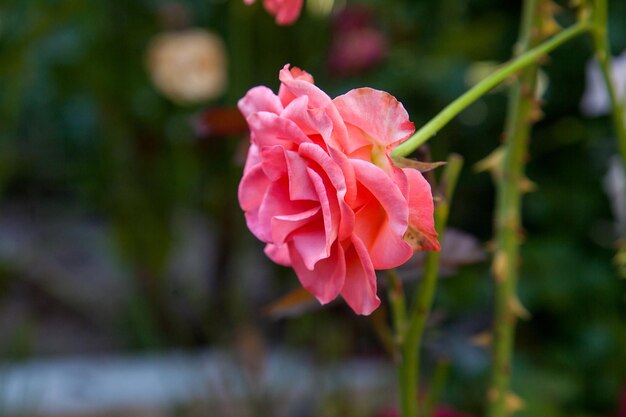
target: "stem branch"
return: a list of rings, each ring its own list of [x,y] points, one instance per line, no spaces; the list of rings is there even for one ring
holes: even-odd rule
[[[496,249],[493,261],[493,270],[495,291],[493,365],[488,398],[489,402],[487,416],[492,417],[505,417],[508,413],[506,401],[510,389],[511,369],[516,317],[514,306],[517,300],[516,289],[518,277],[522,194],[521,185],[524,173],[524,166],[534,111],[537,110],[538,103],[534,95],[537,77],[537,65],[532,65],[525,69],[512,87],[509,98],[508,111],[505,135],[505,152],[496,186],[497,196],[495,216],[496,239]],[[531,48],[536,41],[532,34],[539,32],[542,22],[540,10],[543,0],[525,0],[517,49],[517,53],[523,54]]]
[[[401,350],[401,360],[399,374],[402,417],[414,417],[418,415],[417,401],[419,380],[419,350],[427,318],[433,302],[437,281],[439,269],[440,252],[429,252],[426,256],[423,278],[415,293],[415,299],[410,313],[408,325]],[[448,159],[442,178],[441,184],[447,194],[443,196],[435,209],[435,224],[439,237],[440,244],[443,245],[444,233],[447,222],[450,202],[464,160],[458,155],[452,154]]]
[[[499,69],[481,81],[445,108],[412,136],[393,150],[392,157],[398,157],[407,156],[432,137],[453,118],[472,103],[509,77],[522,69],[534,64],[544,56],[564,43],[591,29],[591,24],[586,21],[581,21],[564,30],[539,46],[529,50],[505,64]]]

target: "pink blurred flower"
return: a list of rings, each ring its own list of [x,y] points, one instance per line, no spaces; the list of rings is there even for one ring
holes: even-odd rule
[[[303,0],[263,0],[263,4],[268,13],[274,16],[277,24],[280,25],[291,25],[299,18],[303,4]],[[245,3],[249,5],[254,3],[256,0],[244,0]]]
[[[238,103],[251,131],[251,142],[242,180],[239,187],[239,200],[249,228],[257,238],[266,243],[265,252],[275,263],[293,267],[302,285],[324,305],[340,295],[357,314],[369,315],[381,303],[377,295],[375,269],[395,268],[407,261],[415,250],[439,250],[433,219],[433,201],[429,185],[418,170],[395,167],[389,156],[392,149],[413,133],[414,127],[402,105],[388,93],[368,88],[355,89],[333,100],[313,84],[313,77],[301,69],[285,66],[280,72],[281,85],[277,96],[264,86],[254,87]]]
[[[387,42],[384,35],[374,24],[373,14],[366,9],[355,7],[348,7],[338,14],[334,20],[333,29],[333,39],[330,50],[328,63],[331,71],[335,74],[341,76],[353,75],[376,66],[384,59],[387,51]]]

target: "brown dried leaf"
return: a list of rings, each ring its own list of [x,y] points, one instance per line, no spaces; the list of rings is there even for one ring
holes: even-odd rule
[[[446,161],[434,162],[425,162],[407,158],[400,157],[396,157],[392,159],[397,167],[404,168],[409,168],[416,169],[422,173],[428,172],[433,170],[441,166],[446,165]]]
[[[266,306],[262,310],[263,314],[275,318],[280,318],[300,315],[319,306],[314,297],[304,288],[301,287],[291,291],[274,302]]]

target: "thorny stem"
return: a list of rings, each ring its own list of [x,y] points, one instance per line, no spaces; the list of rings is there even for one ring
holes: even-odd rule
[[[419,371],[419,349],[427,318],[433,302],[437,281],[439,269],[440,252],[429,252],[426,256],[423,278],[415,293],[415,299],[410,312],[409,319],[401,348],[401,355],[399,369],[400,396],[402,417],[418,417],[418,406],[417,402]],[[449,207],[463,162],[462,158],[458,155],[452,154],[448,159],[446,167],[442,176],[442,189],[446,193],[435,208],[435,226],[439,236],[439,241],[443,245],[444,233],[448,217]]]
[[[505,136],[504,153],[496,186],[497,196],[495,213],[496,247],[493,262],[493,271],[495,286],[494,336],[492,373],[488,395],[487,417],[506,417],[509,413],[506,401],[510,389],[511,363],[514,341],[516,314],[514,309],[517,301],[516,288],[518,273],[521,219],[522,182],[524,173],[524,165],[533,117],[533,112],[537,111],[538,104],[534,94],[537,80],[537,64],[526,67],[512,87],[510,92]],[[542,22],[541,8],[547,5],[546,0],[526,0],[524,4],[516,54],[525,54],[537,41]]]
[[[505,64],[499,69],[484,79],[450,104],[445,108],[412,136],[393,150],[392,157],[398,157],[407,156],[432,137],[453,118],[475,101],[514,74],[523,69],[538,62],[541,58],[564,43],[591,29],[591,24],[586,21],[581,21],[562,31],[549,40],[534,48],[527,51]]]

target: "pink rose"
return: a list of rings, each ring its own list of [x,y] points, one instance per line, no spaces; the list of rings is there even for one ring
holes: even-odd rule
[[[388,46],[384,33],[375,26],[374,13],[364,7],[350,6],[345,8],[333,18],[332,38],[328,60],[329,68],[332,74],[340,76],[354,75],[372,68],[381,63],[387,54]]]
[[[306,72],[286,65],[280,72],[281,83],[278,96],[264,86],[254,87],[239,102],[239,108],[246,119],[251,132],[251,142],[239,191],[239,200],[249,228],[256,237],[266,243],[265,252],[275,263],[293,267],[302,285],[324,305],[341,295],[356,313],[368,315],[379,306],[375,270],[394,268],[406,262],[415,250],[440,250],[433,218],[433,201],[429,185],[418,170],[396,168],[389,156],[391,150],[413,133],[414,127],[402,105],[388,93],[368,88],[355,89],[333,100],[313,84],[313,78]]]
[[[303,4],[303,0],[263,0],[263,4],[268,13],[274,16],[277,24],[280,25],[289,25],[294,23],[299,17]],[[244,0],[244,3],[249,5],[254,3],[256,0]]]

